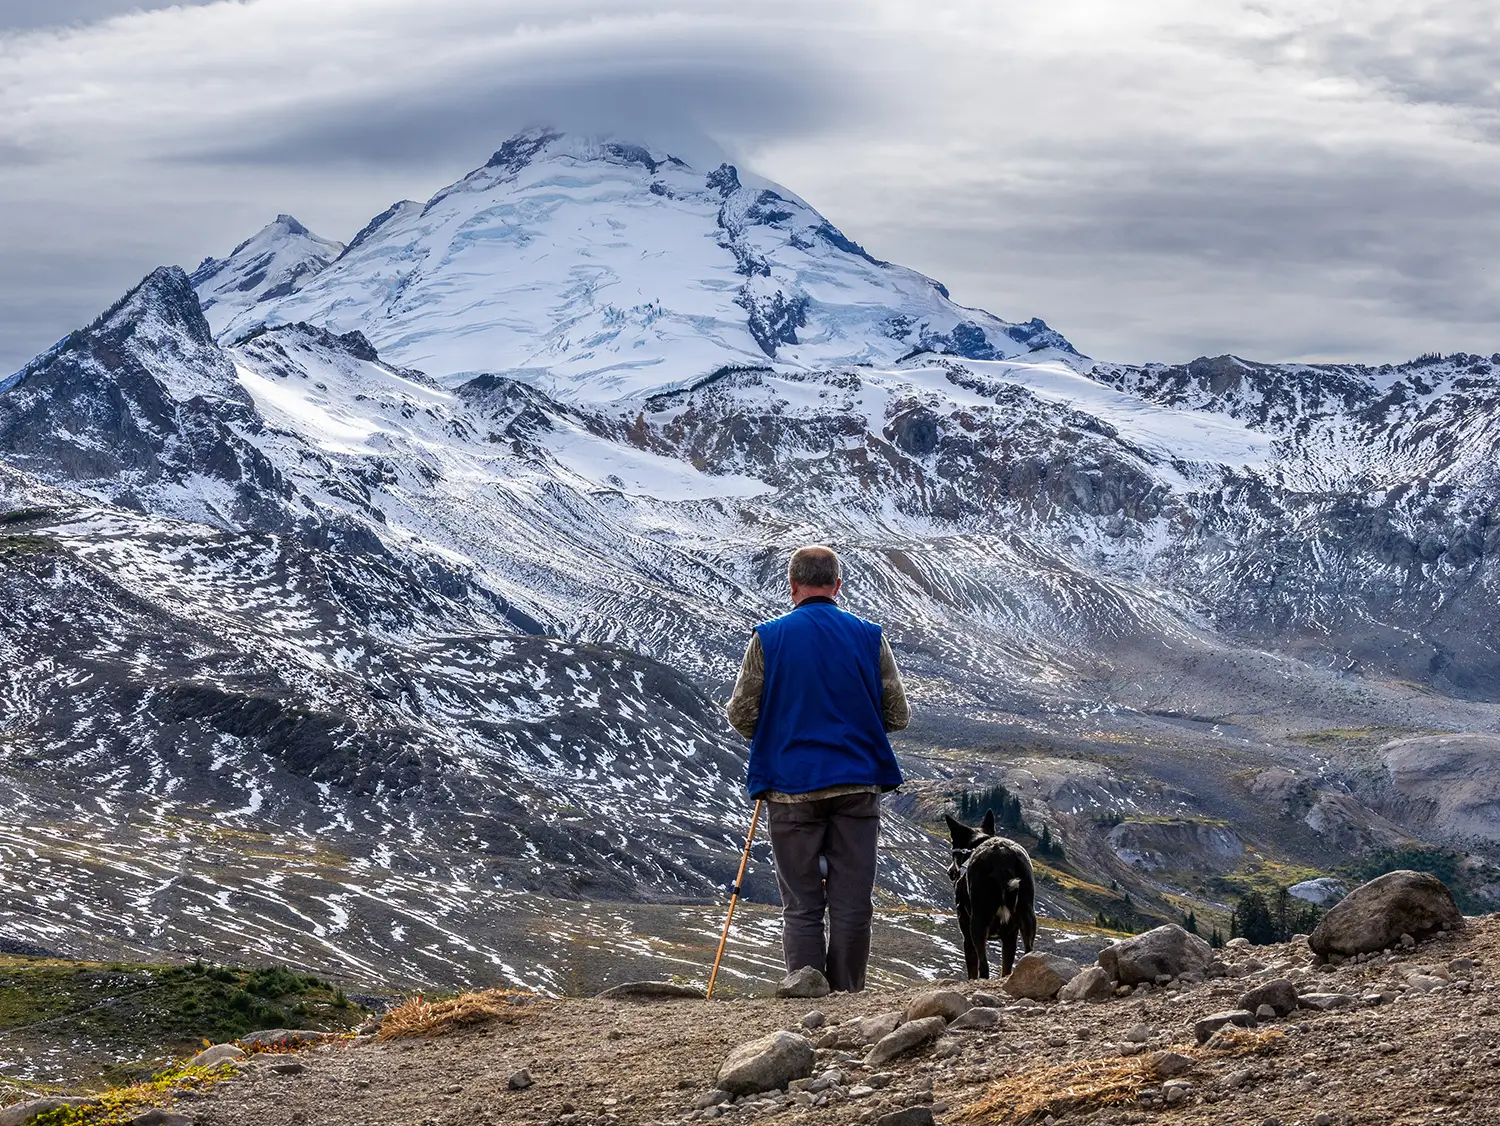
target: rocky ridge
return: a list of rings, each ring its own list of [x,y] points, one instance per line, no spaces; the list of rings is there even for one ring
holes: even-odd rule
[[[281,1116],[305,1123],[419,1121],[441,1126],[465,1122],[601,1126],[759,1120],[911,1126],[933,1122],[1142,1124],[1156,1121],[1206,1126],[1231,1120],[1297,1126],[1431,1122],[1437,1115],[1474,1123],[1496,1122],[1487,1073],[1499,1057],[1500,927],[1488,916],[1431,937],[1335,963],[1312,958],[1304,941],[1261,948],[1235,940],[1205,965],[1114,988],[1096,1001],[1015,1000],[988,982],[947,982],[808,1000],[634,1001],[517,999],[505,1020],[436,1039],[330,1041],[288,1056],[253,1056],[234,1064],[237,1077],[202,1094],[183,1093],[172,1107],[201,1126],[235,1126]],[[730,1092],[717,1085],[731,1069],[738,1076]]]

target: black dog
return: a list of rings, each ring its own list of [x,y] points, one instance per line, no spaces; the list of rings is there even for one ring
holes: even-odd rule
[[[963,937],[968,978],[989,978],[987,943],[990,938],[1002,939],[1002,973],[1008,977],[1014,964],[1018,933],[1028,954],[1033,948],[1037,924],[1033,871],[1028,853],[1022,846],[1006,838],[994,836],[995,820],[993,811],[987,811],[980,827],[974,829],[945,814],[952,841],[952,863],[948,873],[954,882],[958,918]]]

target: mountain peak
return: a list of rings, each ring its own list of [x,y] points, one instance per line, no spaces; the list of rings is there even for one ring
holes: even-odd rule
[[[234,317],[259,302],[285,297],[344,253],[344,244],[318,237],[291,214],[282,213],[222,259],[208,258],[190,276],[214,331],[221,331]]]
[[[810,371],[844,365],[892,365],[924,351],[990,360],[1071,346],[1039,321],[1017,325],[955,304],[934,280],[876,257],[790,191],[730,164],[710,141],[679,138],[706,161],[696,164],[657,143],[541,126],[512,135],[483,165],[421,204],[398,203],[372,220],[330,264],[304,259],[316,236],[279,234],[273,246],[256,236],[225,263],[194,275],[216,330],[230,339],[258,325],[305,321],[339,333],[360,330],[390,361],[454,383],[484,373],[533,382],[561,397],[613,401],[692,385],[719,370],[777,364]],[[290,256],[280,275],[266,265],[274,255]]]
[[[691,164],[661,147],[634,139],[626,139],[607,133],[594,134],[565,132],[551,127],[537,127],[520,132],[505,142],[491,157],[483,170],[499,169],[508,174],[517,174],[542,156],[570,158],[580,162],[603,161],[610,163],[640,166],[653,173],[666,164],[687,170]]]

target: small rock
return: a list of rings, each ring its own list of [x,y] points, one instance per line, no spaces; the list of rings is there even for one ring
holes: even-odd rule
[[[1059,1000],[1068,1001],[1085,1001],[1098,1002],[1108,1000],[1114,993],[1114,985],[1103,968],[1096,965],[1084,969],[1061,987],[1058,993]]]
[[[1313,1126],[1334,1126],[1334,1119],[1332,1115],[1326,1112],[1321,1112],[1313,1118]]]
[[[1444,988],[1448,983],[1437,976],[1422,974],[1413,974],[1406,978],[1407,985],[1419,992],[1433,992]]]
[[[875,1126],[934,1126],[935,1121],[931,1109],[925,1106],[911,1106],[883,1114],[877,1118]]]
[[[1127,1041],[1138,1044],[1145,1043],[1151,1038],[1152,1032],[1149,1026],[1144,1023],[1139,1023],[1124,1033],[1124,1037]]]
[[[811,1075],[815,1059],[812,1047],[803,1037],[786,1031],[778,1031],[767,1036],[739,1045],[724,1059],[717,1076],[717,1085],[734,1095],[744,1095],[785,1088],[791,1080]]]
[[[847,1097],[852,1100],[858,1100],[870,1097],[875,1094],[875,1088],[869,1086],[865,1084],[861,1084],[850,1087],[847,1093]]]
[[[195,1126],[195,1120],[188,1115],[163,1108],[155,1107],[137,1114],[129,1119],[130,1126]]]
[[[1276,1009],[1270,1004],[1262,1004],[1256,1007],[1255,1012],[1258,1021],[1262,1021],[1275,1020],[1279,1015]]]
[[[1456,957],[1447,963],[1448,970],[1453,974],[1463,974],[1470,973],[1476,968],[1477,964],[1474,959],[1467,957]]]
[[[945,1021],[953,1021],[972,1007],[969,1001],[957,992],[949,990],[931,990],[920,993],[912,999],[905,1012],[906,1022],[937,1016],[943,1017]]]
[[[808,1012],[800,1019],[800,1024],[803,1028],[811,1030],[821,1028],[825,1026],[827,1022],[826,1015],[820,1011],[815,1009]]]
[[[1402,948],[1410,950],[1415,948],[1417,944],[1413,936],[1408,933],[1402,933],[1399,937],[1399,943]]]
[[[945,1031],[947,1023],[942,1016],[933,1016],[905,1023],[881,1039],[871,1050],[865,1062],[873,1068],[936,1040]]]
[[[1298,1003],[1297,991],[1292,982],[1284,978],[1278,978],[1248,991],[1239,998],[1238,1003],[1240,1008],[1255,1012],[1263,1005],[1269,1005],[1273,1010],[1272,1016],[1285,1016],[1296,1010]]]
[[[1098,963],[1112,979],[1123,984],[1153,983],[1160,974],[1175,977],[1187,971],[1206,973],[1214,958],[1213,950],[1206,941],[1175,924],[1167,924],[1108,946],[1098,953]]]
[[[454,1096],[462,1093],[463,1089],[462,1084],[451,1084],[439,1090],[438,1094],[446,1096]]]
[[[1170,1105],[1178,1103],[1188,1096],[1191,1090],[1190,1085],[1179,1083],[1169,1083],[1164,1086],[1163,1091],[1166,1102]]]
[[[783,999],[794,998],[816,999],[826,996],[831,992],[831,987],[823,973],[812,967],[802,967],[783,978],[776,991],[776,996]]]
[[[1241,1008],[1215,1013],[1194,1022],[1193,1028],[1196,1041],[1200,1045],[1206,1044],[1213,1034],[1226,1026],[1253,1027],[1257,1021],[1254,1014]]]
[[[987,1007],[973,1007],[952,1022],[950,1029],[960,1031],[972,1031],[1002,1027],[1003,1017],[999,1009]]]
[[[262,1065],[263,1070],[272,1074],[283,1075],[295,1075],[303,1073],[306,1069],[302,1063],[294,1060],[279,1060]]]
[[[903,1017],[899,1012],[892,1011],[861,1018],[854,1024],[860,1037],[860,1043],[872,1043],[877,1042],[894,1031],[902,1023]]]
[[[1153,1062],[1156,1073],[1166,1078],[1176,1077],[1191,1071],[1195,1065],[1195,1061],[1190,1057],[1177,1052],[1167,1051],[1155,1056]]]
[[[731,1097],[728,1091],[718,1088],[714,1088],[702,1093],[694,1100],[692,1105],[694,1109],[701,1110],[720,1105]]]
[[[879,1090],[889,1086],[897,1077],[895,1073],[887,1072],[880,1072],[868,1076],[865,1080],[866,1085]]]
[[[214,1045],[200,1052],[188,1061],[187,1067],[211,1068],[225,1062],[243,1060],[247,1058],[246,1052],[237,1045],[225,1043]]]
[[[1334,992],[1332,993],[1310,993],[1302,995],[1298,998],[1300,1007],[1320,1012],[1324,1012],[1354,1004],[1354,998],[1347,994]]]
[[[1049,1000],[1057,996],[1060,989],[1080,973],[1081,969],[1077,963],[1057,955],[1034,952],[1023,956],[1015,965],[1003,985],[1004,990],[1013,997],[1037,1000]]]
[[[530,1088],[535,1082],[527,1069],[523,1068],[512,1073],[507,1080],[507,1088],[513,1091],[518,1091]]]
[[[1002,1001],[993,995],[985,992],[975,992],[970,995],[970,1004],[976,1007],[981,1007],[998,1008],[1002,1005]]]

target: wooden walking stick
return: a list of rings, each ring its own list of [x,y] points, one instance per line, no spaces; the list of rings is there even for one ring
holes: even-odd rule
[[[734,912],[740,892],[764,799],[758,799],[755,805],[749,831],[735,883],[732,889],[732,894],[727,916],[706,993],[706,999],[711,999],[717,975],[724,953]]]

